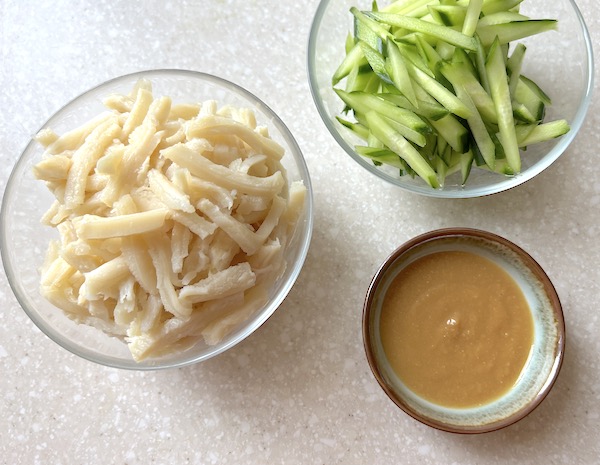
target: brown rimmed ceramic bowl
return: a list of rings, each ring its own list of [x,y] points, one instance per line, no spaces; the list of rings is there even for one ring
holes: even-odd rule
[[[482,433],[496,430],[513,424],[533,411],[544,399],[552,387],[560,371],[565,349],[565,324],[559,297],[549,278],[540,266],[529,254],[513,243],[492,233],[474,229],[452,228],[432,231],[414,238],[401,246],[388,257],[376,273],[369,287],[363,309],[363,337],[367,358],[376,380],[395,404],[415,419],[434,428],[455,433]],[[380,317],[384,297],[394,279],[403,268],[421,257],[436,252],[456,250],[474,253],[490,259],[505,270],[516,282],[523,292],[531,311],[534,324],[533,346],[529,357],[518,380],[510,390],[499,398],[482,406],[466,408],[449,408],[432,403],[411,391],[395,373],[386,357],[381,341],[379,330]]]

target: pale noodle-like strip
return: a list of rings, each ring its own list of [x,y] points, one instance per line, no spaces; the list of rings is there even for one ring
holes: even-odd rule
[[[92,131],[85,141],[72,155],[72,163],[68,173],[64,197],[64,203],[67,208],[72,209],[83,203],[85,198],[86,186],[87,177],[99,159],[117,135],[120,129],[114,118],[102,123]]]
[[[230,170],[229,168],[214,163],[205,157],[200,155],[189,147],[183,144],[178,144],[161,152],[163,156],[188,169],[193,175],[213,182],[222,187],[229,189],[235,189],[239,192],[258,195],[273,195],[279,193],[285,184],[285,180],[280,172],[276,172],[266,177],[261,178]]]
[[[169,212],[165,208],[111,217],[102,217],[94,215],[84,215],[73,220],[77,232],[79,237],[85,239],[101,239],[126,236],[139,234],[156,230],[163,226],[166,217]]]
[[[182,287],[179,294],[180,298],[188,302],[195,303],[223,298],[246,290],[254,286],[256,279],[255,275],[247,261],[239,264],[231,266],[222,271],[212,274],[195,284]]]
[[[243,124],[226,117],[216,116],[207,116],[207,117],[195,119],[188,124],[187,131],[188,138],[207,138],[218,135],[235,135],[255,150],[255,151],[276,159],[281,159],[284,153],[283,147],[273,140],[264,136]]]

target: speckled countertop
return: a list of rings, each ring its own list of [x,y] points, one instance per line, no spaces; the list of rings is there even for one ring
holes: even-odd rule
[[[308,31],[318,1],[288,2],[271,0],[155,1],[63,1],[49,2],[0,0],[0,187],[2,192],[15,160],[38,127],[64,103],[90,87],[115,76],[149,68],[185,68],[213,73],[246,87],[274,109],[293,132],[306,158],[314,183],[315,225],[312,244],[304,269],[285,303],[263,327],[235,348],[207,362],[182,369],[143,373],[104,368],[70,354],[42,334],[21,310],[10,289],[4,273],[0,273],[0,464],[209,464],[213,463],[474,464],[600,464],[600,269],[600,166],[598,161],[600,97],[596,92],[586,123],[566,155],[536,179],[508,192],[477,200],[447,201],[419,197],[388,186],[363,170],[340,150],[319,118],[310,96],[305,65]],[[362,303],[371,275],[395,246],[420,233],[448,225],[477,227],[501,234],[525,248],[544,266],[561,296],[569,335],[565,363],[553,391],[533,414],[512,427],[490,434],[467,437],[440,432],[418,423],[393,406],[371,375],[363,351],[360,328]],[[600,50],[600,11],[592,0],[578,1],[596,46]]]

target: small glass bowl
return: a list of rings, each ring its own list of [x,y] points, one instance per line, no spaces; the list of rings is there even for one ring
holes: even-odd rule
[[[572,127],[568,133],[557,139],[528,147],[522,154],[522,171],[514,176],[505,176],[474,167],[465,186],[461,185],[460,174],[449,175],[442,188],[433,189],[418,177],[398,176],[398,170],[385,166],[377,166],[356,152],[353,146],[364,143],[337,121],[336,116],[346,117],[342,113],[344,104],[332,89],[331,79],[345,53],[344,47],[347,34],[353,30],[352,16],[349,10],[353,5],[362,10],[371,10],[371,0],[322,0],[317,8],[310,32],[308,48],[308,61],[309,83],[315,104],[327,128],[344,151],[369,172],[392,184],[409,191],[428,196],[446,198],[463,198],[484,196],[507,190],[529,180],[551,165],[567,148],[576,136],[581,127],[590,104],[593,87],[593,56],[591,39],[583,18],[574,0],[558,0],[550,2],[543,0],[525,0],[521,5],[521,12],[533,18],[558,19],[558,31],[546,32],[521,41],[528,47],[522,72],[541,86],[552,97],[552,104],[547,108],[546,121],[557,119],[566,119]],[[391,2],[381,2],[380,7]]]
[[[526,416],[540,404],[552,387],[560,371],[565,349],[565,323],[559,298],[549,278],[537,262],[517,245],[497,235],[482,230],[459,228],[450,228],[432,231],[414,238],[397,249],[386,259],[373,278],[366,296],[363,313],[363,338],[367,358],[375,378],[386,393],[395,404],[418,421],[435,428],[453,433],[483,433],[509,426]],[[510,390],[499,398],[485,405],[469,408],[450,408],[434,404],[412,392],[394,372],[384,352],[379,331],[381,310],[385,295],[394,279],[402,269],[419,258],[435,252],[456,250],[471,252],[491,260],[508,272],[522,290],[531,310],[534,324],[534,338],[530,356],[518,380]]]
[[[165,69],[144,71],[115,78],[84,93],[68,103],[48,120],[41,128],[51,128],[59,134],[76,127],[103,111],[102,99],[112,93],[128,94],[139,79],[144,78],[152,82],[154,95],[170,96],[174,103],[200,103],[207,100],[216,100],[220,106],[228,104],[253,110],[259,123],[268,126],[271,137],[285,148],[285,153],[282,162],[290,182],[302,180],[307,189],[304,210],[285,254],[286,270],[272,288],[268,303],[216,345],[206,345],[203,341],[183,352],[158,358],[135,362],[131,356],[125,342],[86,325],[75,323],[42,297],[39,290],[40,280],[39,268],[43,262],[48,243],[59,236],[55,230],[40,223],[40,218],[53,202],[53,197],[43,183],[34,178],[32,168],[41,158],[44,149],[33,139],[27,146],[13,169],[5,190],[0,217],[2,258],[9,283],[21,306],[37,326],[55,342],[75,354],[99,364],[125,369],[146,370],[179,367],[206,360],[232,347],[250,335],[268,319],[283,301],[299,275],[307,254],[312,233],[313,215],[312,189],[308,169],[300,149],[290,131],[275,113],[264,103],[245,89],[218,77],[194,71]]]

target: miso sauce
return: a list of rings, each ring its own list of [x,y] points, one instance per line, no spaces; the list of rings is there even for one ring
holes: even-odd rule
[[[533,321],[530,309],[523,293],[512,277],[497,264],[488,259],[470,252],[458,251],[443,251],[425,256],[408,265],[395,278],[385,297],[380,320],[380,330],[383,347],[390,364],[399,377],[413,392],[434,403],[448,407],[461,408],[486,404],[503,395],[515,384],[528,358],[533,342]]]

